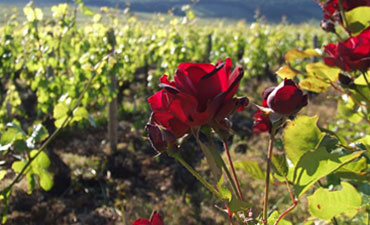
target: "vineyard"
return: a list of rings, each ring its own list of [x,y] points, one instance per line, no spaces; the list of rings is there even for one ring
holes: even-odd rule
[[[73,4],[59,4],[47,9],[38,8],[31,3],[24,7],[21,12],[12,13],[0,27],[0,179],[1,217],[4,224],[131,224],[138,218],[148,218],[153,210],[152,225],[162,225],[154,222],[156,216],[164,218],[164,224],[275,224],[346,224],[367,224],[369,219],[369,187],[370,113],[369,56],[355,66],[345,67],[332,58],[326,59],[329,44],[344,40],[345,36],[365,33],[369,18],[361,17],[369,12],[369,6],[348,10],[345,14],[348,21],[336,32],[326,32],[318,26],[305,24],[293,25],[283,21],[279,24],[270,24],[258,16],[255,23],[198,19],[189,6],[183,7],[184,17],[157,14],[150,19],[141,19],[127,9],[123,11],[106,7],[93,11],[80,0],[75,0]],[[269,86],[296,88],[294,98],[284,103],[284,107],[297,103],[292,110],[278,108],[270,96],[278,96],[278,91],[267,92]],[[195,88],[184,78],[185,74],[205,72],[205,80],[217,73],[218,79],[203,85],[201,77],[198,91],[211,99],[206,100],[198,95],[189,97]],[[163,106],[164,98],[178,100],[180,106]],[[205,92],[213,90],[221,81],[219,98]],[[293,204],[295,209],[283,219],[278,216]],[[170,121],[162,122],[165,110],[173,110]],[[369,54],[370,42],[365,36],[365,50],[355,54]],[[264,192],[270,181],[270,199]],[[187,113],[188,108],[197,108],[196,112]],[[222,84],[224,73],[228,81]],[[202,119],[209,109],[208,119]],[[178,120],[186,115],[180,126]],[[231,61],[235,70],[231,73]],[[268,156],[267,172],[265,165]]]

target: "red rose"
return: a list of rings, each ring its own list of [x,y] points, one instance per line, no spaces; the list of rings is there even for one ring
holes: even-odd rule
[[[160,215],[155,211],[154,211],[151,216],[150,220],[144,219],[139,219],[135,220],[135,222],[131,225],[163,225],[163,221]]]
[[[326,64],[330,66],[335,66],[339,67],[343,70],[348,71],[354,70],[367,71],[370,67],[370,27],[360,33],[359,35],[348,38],[346,41],[337,43],[338,44],[331,43],[325,46],[325,51],[328,56],[324,58]]]
[[[290,115],[295,113],[299,111],[303,107],[307,104],[307,95],[303,95],[302,90],[290,79],[285,79],[282,83],[271,91],[268,95],[267,99],[267,103],[268,107],[272,109],[274,112],[285,115]]]
[[[341,21],[340,14],[340,10],[339,1],[337,0],[329,0],[324,4],[320,3],[320,5],[324,13],[324,19],[327,19]],[[370,6],[370,0],[342,0],[342,4],[343,8],[345,11],[349,11],[357,7],[366,6]]]
[[[175,145],[177,138],[181,137],[188,132],[190,127],[173,116],[169,111],[170,103],[172,99],[172,95],[169,95],[167,91],[161,90],[149,98],[148,101],[151,106],[152,110],[154,111],[151,116],[149,122],[146,127],[149,139],[154,149],[155,149],[159,152],[164,152],[169,148]]]
[[[215,65],[202,63],[198,64],[194,63],[183,63],[179,65],[174,77],[174,81],[169,81],[166,75],[162,76],[160,86],[164,88],[148,99],[148,101],[153,111],[152,118],[150,124],[162,127],[168,131],[172,132],[177,139],[188,132],[190,127],[202,126],[211,122],[215,122],[221,125],[223,119],[235,111],[244,108],[248,103],[248,98],[233,98],[236,92],[243,74],[242,67],[236,67],[232,73],[231,70],[232,64],[231,59],[227,58],[224,64],[221,60]],[[154,141],[151,137],[159,137],[158,130],[150,136],[153,146],[155,146]],[[158,146],[164,145],[157,140]],[[155,139],[160,140],[160,138]]]

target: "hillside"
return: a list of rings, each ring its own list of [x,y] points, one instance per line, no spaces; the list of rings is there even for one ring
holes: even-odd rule
[[[229,0],[200,0],[194,4],[194,9],[198,16],[212,18],[246,19],[248,21],[253,21],[255,12],[259,8],[261,14],[270,21],[275,22],[279,22],[284,15],[288,21],[297,23],[313,19],[319,19],[321,16],[321,11],[317,4],[312,0]],[[132,12],[141,12],[152,13],[157,12],[166,13],[172,9],[175,15],[182,15],[181,6],[192,2],[188,0],[113,0],[85,0],[85,4],[92,6],[107,6],[125,8],[129,2],[130,8]],[[35,3],[39,5],[48,5],[67,1],[65,0],[35,0]],[[29,0],[15,0],[11,3],[26,4]]]

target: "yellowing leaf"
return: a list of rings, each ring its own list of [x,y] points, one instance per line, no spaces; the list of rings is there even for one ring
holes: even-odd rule
[[[299,85],[302,88],[306,90],[314,92],[319,93],[327,91],[327,89],[330,85],[327,83],[319,79],[312,77],[308,77],[300,82]]]
[[[285,60],[286,62],[290,62],[297,59],[302,59],[310,57],[319,56],[320,54],[314,49],[307,49],[303,51],[296,49],[292,49],[288,51],[285,56]]]
[[[330,67],[325,64],[321,62],[316,62],[318,63],[311,63],[306,65],[306,70],[309,76],[318,77],[322,79],[327,80],[334,82],[338,79],[338,74],[339,76],[340,69],[335,67]]]
[[[285,65],[283,66],[276,72],[278,76],[282,78],[282,79],[286,78],[291,79],[295,77],[298,73],[292,69],[289,65]]]

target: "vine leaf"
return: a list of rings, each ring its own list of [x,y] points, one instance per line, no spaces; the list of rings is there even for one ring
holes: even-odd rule
[[[60,128],[65,119],[68,117],[68,113],[69,109],[67,104],[64,102],[60,102],[54,107],[53,116],[55,120],[55,126],[58,128]]]
[[[357,212],[359,207],[361,207],[361,203],[362,201],[360,193],[350,184],[346,182],[341,182],[342,189],[338,191],[329,191],[328,189],[320,188],[311,196],[308,197],[309,208],[309,212],[314,216],[321,219],[325,220],[329,220],[335,216],[339,215],[343,213],[351,218],[355,216]]]

